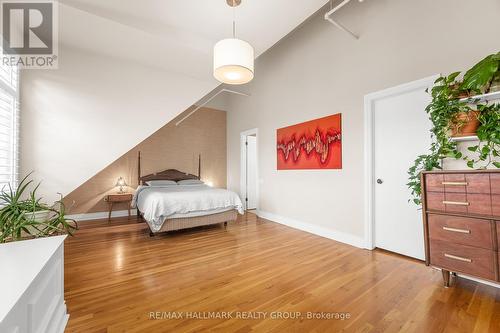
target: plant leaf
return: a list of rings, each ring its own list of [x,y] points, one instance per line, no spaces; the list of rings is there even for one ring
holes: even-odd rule
[[[460,88],[464,90],[473,90],[477,91],[480,90],[488,84],[492,79],[499,68],[499,64],[500,62],[499,57],[500,53],[490,55],[485,58],[478,63],[468,71],[466,73]]]

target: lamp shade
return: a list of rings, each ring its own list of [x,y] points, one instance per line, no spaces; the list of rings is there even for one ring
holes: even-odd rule
[[[127,184],[123,178],[124,177],[119,177],[117,181],[115,186],[120,187],[127,186]]]
[[[219,81],[223,83],[234,85],[244,84],[250,82],[254,77],[254,49],[250,44],[242,40],[234,38],[220,40],[214,47],[214,77]]]

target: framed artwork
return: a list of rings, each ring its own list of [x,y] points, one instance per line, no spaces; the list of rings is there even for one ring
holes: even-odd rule
[[[306,169],[342,169],[342,138],[341,113],[282,128],[277,130],[277,170]]]

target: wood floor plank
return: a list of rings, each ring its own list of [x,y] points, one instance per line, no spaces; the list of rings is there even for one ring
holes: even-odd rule
[[[65,244],[65,296],[70,316],[67,332],[306,332],[498,332],[500,325],[500,292],[495,288],[459,278],[453,288],[443,289],[440,272],[425,266],[422,262],[379,250],[373,251],[359,249],[258,218],[249,212],[226,229],[221,226],[206,227],[149,237],[146,225],[134,219],[118,218],[107,221],[82,221],[75,237],[69,237]],[[351,317],[345,320],[307,319],[307,312],[320,313],[348,313]],[[232,313],[233,319],[221,318],[197,319],[185,316],[200,313]],[[151,319],[150,312],[182,312],[182,319]],[[235,313],[266,313],[263,317],[238,319]],[[295,318],[280,318],[279,314],[301,313]]]

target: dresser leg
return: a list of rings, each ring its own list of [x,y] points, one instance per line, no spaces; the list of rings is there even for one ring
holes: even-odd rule
[[[450,271],[442,269],[442,275],[445,289],[446,287],[447,289],[450,285]]]

